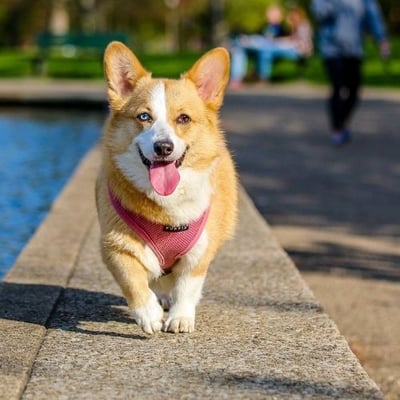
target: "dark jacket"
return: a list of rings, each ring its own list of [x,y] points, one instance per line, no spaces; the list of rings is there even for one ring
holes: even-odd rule
[[[363,37],[366,32],[371,33],[377,42],[383,41],[386,37],[386,31],[379,5],[375,0],[312,0],[311,9],[319,25],[318,38],[318,48],[323,58],[332,58],[340,56],[344,56],[362,58],[363,54]]]

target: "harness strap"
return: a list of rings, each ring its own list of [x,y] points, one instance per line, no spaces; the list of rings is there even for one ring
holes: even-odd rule
[[[174,264],[182,257],[190,251],[197,242],[205,226],[209,213],[209,206],[198,219],[187,224],[175,226],[164,225],[150,221],[141,215],[124,208],[119,199],[109,190],[109,196],[112,204],[115,210],[124,222],[142,238],[150,247],[156,255],[164,272],[170,272]]]

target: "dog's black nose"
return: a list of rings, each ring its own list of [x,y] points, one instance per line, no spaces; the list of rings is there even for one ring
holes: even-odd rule
[[[154,149],[155,153],[159,156],[166,156],[170,155],[173,151],[174,150],[174,146],[172,142],[168,140],[161,140],[163,141],[158,141],[154,143]]]

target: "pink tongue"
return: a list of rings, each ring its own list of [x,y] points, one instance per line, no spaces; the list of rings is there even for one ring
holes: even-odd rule
[[[178,170],[174,162],[170,163],[154,163],[150,166],[149,173],[149,178],[152,186],[155,191],[159,194],[163,196],[167,196],[173,193],[179,183],[180,177]]]

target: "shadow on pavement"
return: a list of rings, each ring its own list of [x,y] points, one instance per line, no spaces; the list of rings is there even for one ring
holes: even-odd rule
[[[117,326],[110,326],[110,330],[105,331],[98,330],[99,323],[103,323],[111,321],[126,324],[134,324],[134,320],[125,315],[119,308],[127,305],[122,297],[105,293],[73,288],[62,288],[58,286],[36,284],[22,284],[6,282],[0,282],[0,319],[4,319],[42,325],[50,329],[58,329],[94,335],[100,335],[115,336],[133,339],[147,339],[146,335],[126,334],[127,329],[113,329]],[[54,298],[58,298],[55,310],[53,310]],[[93,325],[93,329],[86,325],[86,321]]]
[[[344,272],[361,274],[366,277],[400,280],[400,251],[387,252],[383,254],[372,249],[364,251],[353,251],[352,246],[343,244],[342,232],[365,239],[383,241],[389,240],[397,249],[400,236],[400,152],[400,138],[396,126],[399,104],[391,101],[363,100],[355,115],[352,126],[354,140],[347,146],[339,149],[331,147],[325,111],[325,101],[321,98],[301,98],[267,95],[238,95],[227,96],[223,112],[224,127],[240,173],[242,183],[250,194],[259,210],[272,227],[300,227],[323,233],[327,231],[337,232],[338,242],[316,241],[306,250],[282,243],[300,269],[325,270],[338,269]]]

